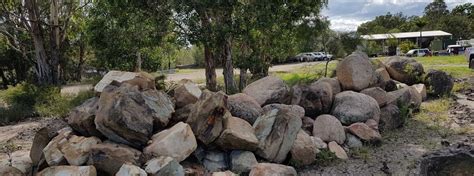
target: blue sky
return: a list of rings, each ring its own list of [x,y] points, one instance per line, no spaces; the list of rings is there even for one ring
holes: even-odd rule
[[[322,15],[328,17],[331,22],[331,29],[339,31],[347,31],[356,30],[358,25],[362,23],[373,19],[377,16],[386,14],[388,12],[394,13],[401,12],[406,15],[422,15],[423,12],[426,5],[433,1],[431,0],[329,0],[328,7],[323,10]],[[450,10],[457,5],[469,2],[474,3],[474,0],[444,0]]]

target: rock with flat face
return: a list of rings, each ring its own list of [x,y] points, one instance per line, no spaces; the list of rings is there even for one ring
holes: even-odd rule
[[[258,117],[262,115],[263,111],[263,110],[260,105],[255,99],[251,97],[246,94],[240,93],[236,94],[235,94],[228,97],[228,108],[231,113],[233,116],[241,118],[245,120],[251,124],[253,124]]]
[[[125,82],[140,86],[142,90],[143,89],[155,89],[154,85],[154,79],[150,74],[142,72],[138,73],[139,72],[134,72],[114,71],[110,71],[95,85],[94,90],[96,92],[102,92],[105,87],[111,84],[119,84]]]
[[[168,125],[173,125],[179,122],[186,122],[189,116],[189,115],[194,108],[194,104],[189,104],[185,106],[180,108],[176,109],[172,116]]]
[[[454,81],[453,77],[447,74],[446,72],[438,70],[429,70],[424,79],[424,82],[427,87],[428,93],[437,96],[441,96],[450,94],[452,89],[454,85]]]
[[[149,175],[158,176],[166,176],[170,175],[177,176],[184,176],[185,174],[183,167],[174,159],[170,157],[161,156],[161,157],[154,158],[145,163],[145,170]]]
[[[414,109],[418,109],[420,106],[422,102],[422,98],[421,94],[413,87],[409,86],[398,90],[390,92],[387,93],[388,97],[388,104],[392,104],[394,105],[401,106],[400,105],[409,107]]]
[[[426,86],[423,84],[415,84],[411,86],[421,95],[423,101],[424,100],[427,98],[427,93]]]
[[[400,111],[398,107],[392,104],[389,104],[381,109],[381,116],[379,124],[380,129],[383,133],[383,131],[387,131],[395,129],[402,127],[405,122],[405,118],[401,117],[401,115]]]
[[[376,100],[369,96],[364,94],[351,91],[345,91],[336,95],[331,113],[334,116],[340,120],[342,124],[347,125],[357,122],[364,122],[369,119],[376,119],[377,122],[380,117],[380,111],[379,106]]]
[[[399,81],[406,84],[410,85],[418,83],[421,79],[420,79],[424,72],[423,66],[414,59],[405,57],[396,56],[392,56],[385,62],[386,68],[392,79]]]
[[[255,133],[259,141],[259,145],[256,154],[270,161],[280,163],[284,161],[288,153],[292,147],[295,139],[299,130],[301,129],[302,123],[301,119],[304,115],[304,111],[301,111],[302,107],[283,105],[269,105],[264,108],[265,114],[259,117],[254,124]]]
[[[137,166],[129,164],[124,164],[120,167],[119,171],[114,175],[117,176],[147,176],[147,174],[144,170]]]
[[[94,122],[95,118],[95,115],[98,108],[98,103],[99,99],[98,97],[94,97],[87,100],[82,104],[79,106],[74,108],[70,113],[67,119],[68,124],[76,131],[78,132],[82,135],[87,137],[92,136],[102,137],[102,134],[97,130]]]
[[[332,89],[333,96],[334,96],[342,91],[342,90],[339,80],[336,78],[331,78],[323,77],[325,78],[321,78],[316,82],[325,82],[330,84]]]
[[[344,160],[347,160],[348,158],[347,154],[342,147],[339,146],[336,142],[332,141],[333,142],[329,142],[328,145],[329,150],[335,154],[337,158]]]
[[[313,127],[313,136],[319,137],[321,139],[326,142],[336,141],[336,142],[340,144],[344,143],[345,138],[345,134],[344,129],[340,121],[335,117],[331,115],[319,115],[314,122]]]
[[[237,150],[233,150],[230,155],[231,161],[231,170],[236,173],[249,173],[253,166],[254,166],[258,163],[255,156],[252,152],[248,151]]]
[[[89,158],[90,147],[101,142],[100,138],[94,137],[87,137],[72,135],[67,139],[67,143],[66,140],[63,145],[60,146],[60,151],[63,153],[64,157],[70,165],[74,165],[79,166],[85,164]]]
[[[376,142],[380,141],[382,137],[381,136],[379,132],[371,128],[364,123],[353,123],[355,124],[351,124],[348,128],[349,133],[350,132],[361,139],[368,142]]]
[[[256,150],[258,144],[258,140],[255,135],[255,132],[252,126],[246,121],[242,119],[235,117],[229,117],[224,121],[225,128],[216,142],[221,148],[235,150],[247,150],[252,151]]]
[[[60,176],[64,175],[73,176],[96,176],[97,172],[94,166],[52,166],[42,170],[41,172],[37,173],[37,176]]]
[[[380,107],[382,107],[386,105],[388,100],[387,93],[386,91],[379,87],[372,87],[374,88],[369,88],[365,89],[360,92],[361,93],[365,94],[375,99]]]
[[[191,112],[186,122],[191,126],[193,132],[198,140],[207,145],[215,141],[219,137],[221,133],[224,129],[224,122],[226,118],[231,117],[230,113],[227,109],[227,95],[221,92],[216,92],[204,91],[199,100],[195,103],[194,108]]]
[[[255,99],[260,105],[261,106],[268,104],[275,103],[284,103],[286,102],[288,98],[289,88],[280,78],[273,76],[267,76],[252,83],[247,86],[243,91],[243,93],[244,93]]]
[[[176,107],[178,108],[186,106],[188,104],[192,104],[196,102],[199,98],[201,96],[202,92],[196,84],[189,80],[181,80],[178,84],[178,85],[174,90],[174,97],[176,101]]]
[[[336,71],[337,78],[341,84],[343,90],[350,90],[359,91],[369,87],[375,84],[377,80],[376,77],[375,71],[370,62],[368,57],[366,57],[362,54],[353,53],[345,58],[340,62],[339,62],[337,66]]]
[[[306,117],[307,116],[313,117],[322,114],[330,112],[334,96],[332,91],[333,89],[330,83],[322,81],[318,81],[310,85],[297,85],[292,87],[293,92],[291,100],[291,104],[298,105],[304,108]]]
[[[143,164],[140,161],[141,152],[133,148],[129,147],[125,145],[106,142],[94,145],[90,148],[90,155],[88,165],[93,165],[97,170],[105,173],[109,175],[113,175],[119,171],[123,164],[127,163],[128,164],[139,165]]]
[[[197,147],[197,142],[193,132],[188,124],[180,122],[170,128],[162,131],[152,136],[152,141],[150,145],[149,145],[143,150],[145,154],[149,154],[155,156],[168,156],[173,158],[179,162],[187,158]]]
[[[123,83],[118,87],[111,85],[106,87],[101,94],[99,101],[99,108],[96,114],[95,125],[100,132],[109,139],[116,142],[126,144],[137,148],[141,148],[146,144],[154,129],[161,129],[167,125],[171,116],[174,111],[174,106],[170,98],[163,92],[151,89],[144,91],[140,91],[138,87],[127,83]]]
[[[283,176],[296,176],[297,174],[296,170],[293,167],[279,164],[267,163],[260,163],[253,167],[249,175],[250,176],[276,176],[274,175]]]
[[[302,130],[301,129],[298,133],[292,148],[290,151],[291,155],[291,161],[297,165],[302,166],[311,164],[316,160],[316,156],[319,151],[319,150],[316,145],[311,138],[312,137]]]
[[[43,152],[45,159],[49,166],[54,166],[67,163],[66,162],[63,152],[61,150],[61,146],[65,143],[66,143],[68,139],[72,134],[72,129],[68,127],[61,129],[58,133],[58,135],[51,140],[48,144],[48,145],[44,147]]]

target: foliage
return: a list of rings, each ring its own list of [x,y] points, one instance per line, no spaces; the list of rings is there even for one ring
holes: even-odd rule
[[[403,53],[407,53],[409,50],[417,48],[416,44],[413,43],[413,42],[406,40],[407,41],[402,41],[399,46],[400,47],[400,51]]]
[[[323,166],[328,165],[338,160],[334,152],[329,151],[329,149],[320,149],[320,152],[317,154],[316,159],[316,163]]]

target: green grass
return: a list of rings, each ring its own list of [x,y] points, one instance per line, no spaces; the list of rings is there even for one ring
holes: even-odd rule
[[[474,70],[470,69],[469,69],[467,65],[465,66],[447,65],[442,66],[440,65],[436,65],[432,66],[428,65],[426,66],[424,66],[426,72],[430,69],[432,69],[444,71],[446,72],[455,78],[459,78],[472,77],[474,76]]]
[[[427,66],[432,65],[447,65],[462,64],[467,66],[468,64],[463,55],[459,55],[457,56],[442,56],[424,57],[416,57],[415,59],[420,63]]]
[[[292,86],[298,84],[308,84],[313,82],[323,77],[324,77],[325,71],[325,63],[320,63],[315,65],[303,66],[294,70],[290,72],[276,72],[270,73],[280,78],[286,82],[289,86]],[[338,61],[331,61],[328,65],[327,77],[331,77],[334,76],[333,72],[336,68]]]

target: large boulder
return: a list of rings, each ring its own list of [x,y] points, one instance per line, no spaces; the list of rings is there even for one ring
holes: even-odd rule
[[[241,118],[245,120],[251,124],[253,124],[258,117],[262,115],[263,111],[263,110],[260,105],[255,99],[248,95],[243,93],[237,93],[239,94],[235,94],[228,97],[228,108],[230,112],[233,116]]]
[[[70,137],[66,139],[68,141],[61,141],[62,145],[59,146],[60,151],[63,153],[64,157],[70,165],[74,165],[79,166],[85,164],[89,158],[90,147],[101,142],[100,138],[94,137],[85,137],[81,136],[71,135]]]
[[[279,164],[267,163],[260,163],[253,167],[249,175],[250,176],[276,176],[274,175],[283,176],[296,176],[297,174],[296,170],[293,167]]]
[[[231,117],[230,113],[227,109],[227,95],[221,92],[215,92],[204,91],[199,100],[195,104],[186,122],[191,126],[193,132],[196,136],[196,138],[204,144],[207,145],[215,141],[219,137],[221,133],[224,129],[224,122],[226,118]]]
[[[0,168],[4,167],[11,166],[19,170],[23,173],[30,173],[32,170],[32,162],[30,157],[29,156],[30,152],[27,150],[19,150],[9,153],[2,153],[0,156]]]
[[[348,156],[344,149],[339,145],[335,142],[333,141],[328,143],[328,147],[329,151],[330,151],[335,154],[337,158],[344,160],[347,160],[348,158]]]
[[[379,106],[376,100],[369,96],[364,94],[351,91],[345,91],[336,95],[331,113],[334,116],[340,120],[342,124],[347,125],[358,122],[364,122],[370,119],[375,119],[377,122],[380,117],[380,111]]]
[[[281,163],[285,160],[288,153],[291,149],[296,138],[298,132],[301,128],[302,124],[302,120],[300,119],[304,116],[304,112],[301,107],[289,105],[268,105],[264,107],[265,114],[259,117],[253,125],[257,137],[259,141],[259,145],[256,154],[270,161],[275,162]]]
[[[94,90],[96,92],[102,92],[105,88],[106,87],[111,84],[119,84],[125,82],[127,82],[131,84],[136,85],[140,87],[140,89],[155,89],[155,82],[153,76],[147,73],[143,72],[134,72],[114,71],[110,71],[95,85]]]
[[[337,143],[342,144],[343,144],[345,139],[345,135],[344,128],[339,120],[335,117],[331,115],[319,115],[314,122],[313,127],[313,136],[315,136],[321,139],[326,142],[336,141]]]
[[[255,131],[252,126],[246,121],[242,119],[235,117],[228,117],[224,122],[225,128],[216,142],[221,148],[233,150],[246,150],[253,151],[257,149],[258,144],[258,140],[255,135]]]
[[[427,89],[428,93],[437,96],[441,96],[450,94],[452,89],[454,85],[454,81],[453,77],[447,74],[446,72],[438,70],[429,70],[424,79],[424,82],[427,87]]]
[[[291,155],[291,161],[295,164],[301,166],[312,164],[316,159],[316,156],[318,152],[319,154],[319,150],[316,145],[311,138],[312,137],[302,130],[301,129],[298,133],[292,148],[290,151]]]
[[[174,159],[170,157],[166,157],[162,156],[160,157],[154,158],[146,162],[144,166],[145,168],[146,173],[153,176],[166,176],[170,175],[177,176],[184,176],[185,174],[184,169],[179,163],[179,162]]]
[[[152,136],[152,140],[151,144],[147,146],[144,150],[144,154],[148,154],[154,156],[168,156],[173,158],[179,162],[187,158],[197,147],[197,142],[193,132],[188,124],[180,122],[170,128],[162,131]]]
[[[380,107],[381,107],[385,106],[388,100],[387,93],[386,91],[379,87],[374,87],[372,88],[368,88],[361,91],[360,93],[362,93],[370,96],[376,100],[379,106]]]
[[[379,132],[371,128],[367,125],[365,123],[361,123],[360,122],[352,124],[348,127],[348,131],[350,132],[361,139],[368,142],[376,142],[380,141],[382,137],[381,136]]]
[[[248,85],[248,86],[244,88],[243,93],[244,93],[252,97],[262,106],[267,104],[276,103],[284,103],[287,101],[288,97],[289,88],[280,78],[273,76],[267,76],[252,83]]]
[[[173,125],[179,122],[184,122],[188,120],[189,115],[194,108],[194,104],[187,104],[186,106],[176,109],[172,116],[172,118],[170,120],[169,125]]]
[[[334,96],[332,91],[333,89],[329,82],[322,81],[318,81],[308,86],[304,85],[297,85],[292,87],[292,92],[293,92],[291,100],[291,104],[298,105],[305,109],[305,115],[312,117],[322,114],[327,113],[330,111]]]
[[[375,73],[377,77],[377,83],[378,87],[380,87],[384,89],[386,88],[388,83],[391,79],[389,74],[386,69],[385,66],[383,68],[379,68],[375,70]]]
[[[90,150],[90,154],[89,159],[87,165],[93,165],[99,171],[109,175],[113,175],[119,171],[123,164],[127,164],[140,165],[142,164],[140,158],[142,154],[141,152],[133,148],[124,145],[105,142],[99,144],[93,145]]]
[[[325,78],[321,78],[316,82],[325,82],[330,84],[332,89],[332,92],[333,96],[334,96],[342,91],[342,90],[339,80],[336,78],[331,78],[323,77]]]
[[[71,128],[67,127],[60,130],[59,129],[58,135],[53,138],[48,144],[48,145],[43,148],[43,152],[45,159],[45,160],[49,166],[54,166],[63,164],[67,163],[64,157],[64,153],[61,151],[61,147],[68,139],[72,134],[73,133]]]
[[[141,148],[146,144],[154,129],[162,129],[167,125],[171,116],[174,111],[174,106],[170,98],[163,92],[151,89],[144,91],[140,91],[138,86],[133,86],[132,84],[124,83],[119,87],[111,85],[106,87],[101,94],[99,101],[99,108],[96,113],[95,124],[98,130],[109,139],[116,142],[126,144],[137,148]]]
[[[65,175],[70,176],[96,176],[97,172],[94,166],[53,166],[46,168],[45,168],[35,176],[61,176]]]
[[[179,108],[186,106],[188,104],[192,104],[196,102],[199,98],[201,96],[202,92],[196,84],[189,80],[184,79],[179,82],[177,87],[174,90],[174,97],[176,101],[176,107]]]
[[[396,105],[390,104],[382,108],[381,109],[381,116],[379,124],[379,127],[381,131],[386,131],[391,130],[402,127],[405,122],[405,118],[401,116],[401,113],[399,109]]]
[[[390,92],[387,93],[388,97],[388,99],[387,104],[391,104],[399,106],[406,106],[414,109],[418,109],[420,106],[422,102],[422,95],[413,87],[409,86],[398,90]]]
[[[392,79],[402,82],[409,85],[415,84],[419,82],[421,77],[424,72],[423,66],[414,59],[405,57],[393,56],[392,56],[385,62],[386,68]]]
[[[102,137],[102,134],[96,128],[94,121],[96,112],[99,106],[98,101],[99,103],[99,99],[98,97],[94,97],[87,100],[79,106],[75,107],[70,113],[67,119],[67,121],[71,128],[72,128],[79,133],[84,136],[93,136]]]
[[[241,174],[242,173],[247,173],[257,164],[258,164],[257,160],[255,156],[252,152],[249,151],[233,150],[230,155],[231,163],[231,169],[233,172]]]
[[[364,56],[363,54],[353,53],[345,58],[337,65],[336,72],[337,78],[341,84],[343,90],[352,90],[359,91],[374,85],[377,80],[376,76],[375,71],[370,62],[368,57]]]
[[[144,170],[137,166],[130,164],[123,164],[120,168],[118,172],[114,175],[117,176],[147,176],[147,174]]]
[[[21,171],[18,169],[14,167],[10,166],[1,166],[0,169],[0,175],[5,176],[24,176],[25,174]]]

